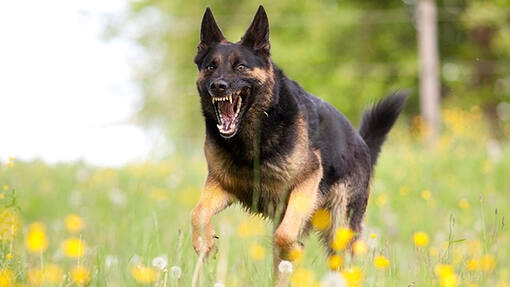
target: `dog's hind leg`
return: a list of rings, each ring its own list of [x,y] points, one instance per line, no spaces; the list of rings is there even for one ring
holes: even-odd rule
[[[353,237],[347,245],[347,250],[351,247],[353,242],[358,238],[363,228],[363,221],[369,194],[368,179],[354,183],[347,181],[333,185],[324,201],[323,208],[329,211],[330,215],[330,225],[326,229],[319,232],[319,235],[328,255],[329,256],[335,253],[332,243],[335,239],[335,234],[340,227],[348,227],[353,233]]]

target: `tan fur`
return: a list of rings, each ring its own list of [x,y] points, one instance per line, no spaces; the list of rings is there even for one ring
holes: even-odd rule
[[[317,158],[319,153],[315,153],[309,148],[307,128],[303,118],[301,116],[297,126],[299,132],[295,147],[291,153],[278,164],[264,163],[259,166],[261,181],[258,186],[259,189],[258,194],[266,194],[268,198],[263,199],[256,194],[254,197],[267,201],[268,207],[266,216],[274,219],[278,206],[275,205],[284,203],[285,199],[288,195],[285,191],[298,184],[303,180],[312,172],[320,166],[320,162]],[[253,181],[253,177],[249,176],[253,166],[246,170],[234,167],[233,163],[228,160],[228,156],[224,154],[211,143],[206,141],[204,148],[205,155],[208,163],[209,177],[213,178],[227,190],[236,196],[243,204],[249,208],[251,206],[250,202],[243,202],[243,198],[253,199],[252,195],[240,194],[239,192],[246,189]],[[253,189],[248,191],[252,193]]]
[[[233,195],[224,190],[216,180],[208,177],[199,201],[191,213],[192,235],[192,242],[195,252],[209,254],[215,247],[215,234],[211,220],[212,216],[223,210],[231,204],[234,199]]]
[[[287,205],[285,210],[285,214],[280,224],[276,230],[274,235],[274,239],[276,246],[284,251],[296,243],[306,223],[317,208],[319,200],[318,196],[319,190],[319,183],[322,177],[322,167],[320,166],[314,171],[304,180],[291,191]],[[281,254],[282,259],[287,259],[285,252]]]

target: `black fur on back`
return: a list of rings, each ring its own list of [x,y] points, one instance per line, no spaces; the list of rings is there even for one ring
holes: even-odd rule
[[[370,152],[372,166],[374,166],[377,160],[378,155],[390,129],[391,129],[399,115],[404,107],[408,97],[409,92],[402,92],[398,91],[381,100],[371,108],[365,111],[360,125],[359,132],[362,137],[369,148]]]

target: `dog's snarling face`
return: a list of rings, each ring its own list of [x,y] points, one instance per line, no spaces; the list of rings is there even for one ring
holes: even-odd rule
[[[223,138],[229,138],[234,137],[242,124],[243,118],[250,108],[259,106],[265,101],[259,97],[268,97],[269,82],[272,77],[272,68],[270,59],[269,26],[267,16],[264,9],[260,7],[251,25],[238,43],[232,43],[227,41],[215,21],[210,8],[206,10],[202,21],[200,39],[197,55],[194,60],[199,70],[197,85],[201,98],[202,108],[204,115],[207,119],[216,121],[218,131]]]

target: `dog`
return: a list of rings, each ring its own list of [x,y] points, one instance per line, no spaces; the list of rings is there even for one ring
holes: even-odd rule
[[[404,107],[407,99],[407,93],[397,92],[381,100],[364,112],[359,130],[354,129],[346,117],[331,105],[306,91],[297,83],[286,77],[282,70],[273,63],[270,56],[269,24],[265,9],[260,6],[251,24],[239,42],[234,43],[227,41],[217,24],[210,9],[206,9],[201,25],[200,40],[194,61],[198,68],[199,74],[196,82],[205,124],[205,138],[204,151],[207,162],[208,172],[200,199],[191,212],[192,242],[195,251],[206,256],[216,251],[215,242],[216,237],[211,220],[213,216],[237,201],[249,212],[262,215],[274,221],[273,244],[274,279],[277,285],[282,280],[276,266],[283,260],[293,259],[288,256],[292,250],[304,248],[300,240],[312,230],[311,219],[316,210],[323,209],[329,211],[330,223],[328,227],[317,232],[329,255],[335,252],[330,245],[338,228],[344,226],[350,228],[355,234],[351,244],[360,233],[370,191],[370,182],[378,155],[387,135]]]

